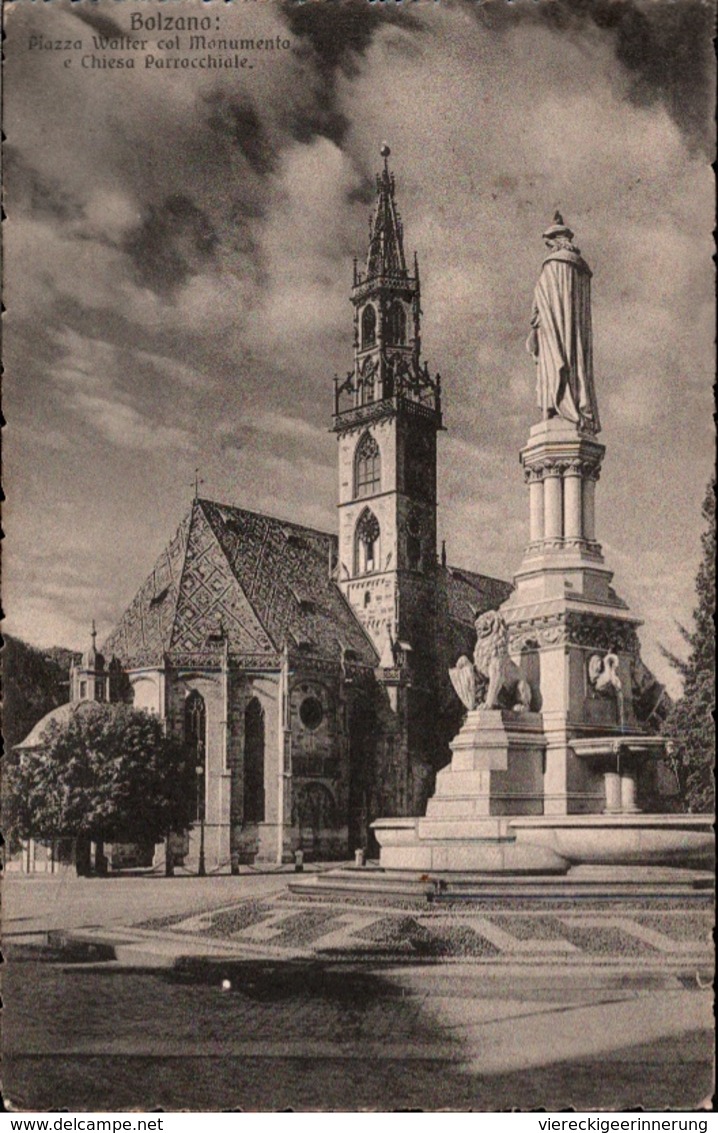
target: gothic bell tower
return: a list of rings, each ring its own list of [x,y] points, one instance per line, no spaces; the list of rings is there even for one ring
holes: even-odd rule
[[[370,224],[369,245],[364,272],[355,263],[351,301],[354,311],[353,367],[344,380],[336,379],[334,417],[339,453],[339,585],[374,642],[386,668],[401,653],[416,689],[432,686],[436,662],[437,432],[442,428],[440,376],[432,377],[421,357],[421,314],[419,269],[415,254],[411,273],[405,259],[402,224],[395,200],[395,180],[388,167],[389,147],[383,145],[384,168],[377,176],[377,202]]]

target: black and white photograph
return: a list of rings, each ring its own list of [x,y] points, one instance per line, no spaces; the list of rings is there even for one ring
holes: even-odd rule
[[[634,1112],[634,1131],[651,1131],[651,1111],[676,1116],[670,1128],[705,1133],[713,1091],[715,568],[714,296],[715,2],[695,0],[4,0],[4,24],[3,835],[3,1099],[11,1113],[425,1113]]]

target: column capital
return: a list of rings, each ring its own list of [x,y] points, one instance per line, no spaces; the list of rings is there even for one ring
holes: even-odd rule
[[[564,471],[567,466],[565,460],[555,459],[547,459],[542,462],[541,470],[544,478],[559,477],[563,475]]]
[[[524,479],[527,483],[553,476],[575,476],[585,479],[598,480],[600,475],[600,460],[583,457],[576,457],[570,458],[563,454],[544,453],[539,456],[524,462]]]

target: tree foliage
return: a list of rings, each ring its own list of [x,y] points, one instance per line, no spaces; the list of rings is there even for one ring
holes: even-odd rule
[[[158,841],[170,832],[181,832],[191,824],[195,803],[195,770],[193,757],[177,740],[166,736],[161,722],[155,715],[123,705],[85,702],[65,724],[51,722],[38,749],[11,752],[6,769],[6,820],[21,836],[90,838],[95,841]]]
[[[715,589],[716,527],[715,482],[710,482],[701,512],[707,525],[702,537],[703,556],[696,578],[697,605],[694,610],[692,630],[679,627],[689,649],[688,657],[684,659],[664,651],[671,664],[683,678],[683,695],[673,705],[665,721],[663,731],[673,741],[675,767],[686,808],[694,812],[711,812],[714,804],[714,786],[713,771],[715,744],[715,726],[713,715],[715,700]]]
[[[70,650],[57,647],[41,650],[9,635],[5,635],[2,655],[3,695],[3,736],[6,748],[11,748],[25,738],[37,722],[52,709],[68,701],[69,692],[69,668],[74,656]]]

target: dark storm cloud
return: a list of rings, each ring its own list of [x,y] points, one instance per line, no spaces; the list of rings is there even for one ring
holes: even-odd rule
[[[373,207],[376,197],[376,183],[374,177],[365,176],[362,180],[361,184],[350,190],[347,194],[347,200],[350,204],[356,202],[369,207]]]
[[[222,90],[216,90],[205,96],[208,112],[207,122],[210,129],[239,148],[257,174],[263,175],[271,171],[276,162],[276,153],[259,115],[249,98],[233,96]]]
[[[508,30],[518,22],[529,20],[561,34],[571,35],[590,23],[611,38],[616,57],[629,77],[628,99],[638,106],[663,105],[683,134],[689,148],[711,151],[713,143],[713,115],[714,95],[712,38],[715,30],[715,4],[700,0],[654,0],[649,5],[636,0],[554,0],[537,3],[533,0],[511,3],[500,0],[488,0],[482,4],[469,4],[477,19],[484,27],[499,32]]]
[[[286,127],[293,140],[307,145],[315,136],[324,136],[340,147],[344,140],[349,126],[349,121],[345,116],[330,105],[323,105],[319,103],[313,107],[301,109],[294,107],[290,108],[286,120]]]
[[[40,174],[24,157],[18,147],[7,142],[4,148],[5,160],[4,166],[5,196],[5,205],[11,215],[16,208],[21,209],[37,217],[65,221],[78,219],[82,212],[80,204],[67,192],[63,189],[58,181]]]
[[[358,57],[362,56],[370,46],[375,35],[382,27],[392,23],[413,30],[420,30],[421,24],[404,9],[369,5],[366,0],[315,0],[311,5],[295,0],[284,0],[282,10],[292,33],[302,44],[299,51],[311,56],[321,85],[312,108],[291,108],[286,124],[294,140],[307,143],[315,136],[322,135],[341,147],[350,125],[348,118],[336,107],[335,77],[338,70],[351,77],[356,74]]]
[[[133,262],[141,283],[160,294],[170,293],[184,284],[188,277],[201,269],[212,257],[218,242],[217,234],[207,215],[187,195],[175,194],[166,198],[161,207],[151,206],[142,224],[126,239],[125,249]]]
[[[91,27],[101,35],[110,38],[126,35],[126,31],[111,18],[98,12],[88,8],[82,8],[74,5],[69,10],[74,16]]]
[[[330,75],[339,67],[351,76],[356,70],[356,55],[364,54],[377,30],[388,23],[400,23],[404,28],[418,29],[420,25],[414,17],[402,9],[368,5],[366,0],[317,0],[313,3],[306,4],[293,0],[285,0],[282,9],[293,34],[307,41],[313,48],[319,67],[326,75]]]

